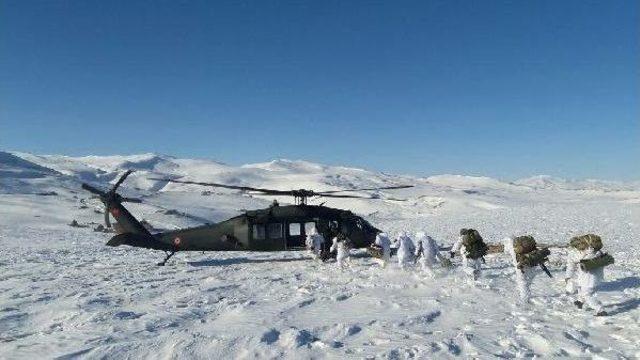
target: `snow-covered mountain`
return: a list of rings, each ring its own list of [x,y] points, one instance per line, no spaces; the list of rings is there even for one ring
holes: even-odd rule
[[[107,189],[125,170],[135,170],[119,190],[126,195],[145,198],[145,205],[129,205],[143,213],[146,220],[165,223],[156,225],[162,228],[193,225],[193,219],[199,219],[203,222],[219,221],[246,210],[266,207],[274,198],[232,190],[166,182],[158,179],[167,178],[286,190],[304,188],[318,191],[369,188],[409,184],[415,187],[401,190],[361,191],[354,194],[377,198],[378,200],[311,198],[312,203],[350,209],[363,216],[368,216],[374,223],[381,219],[424,219],[436,215],[459,214],[471,211],[489,215],[499,210],[505,211],[556,203],[593,202],[640,203],[640,188],[637,183],[627,183],[590,180],[572,181],[543,176],[507,182],[491,178],[457,175],[441,175],[426,177],[395,175],[354,168],[280,159],[271,162],[233,166],[207,159],[181,159],[165,155],[145,154],[122,156],[96,156],[76,157],[1,152],[0,157],[0,193],[27,194],[55,193],[61,196],[69,192],[75,196],[89,196],[79,187],[83,181]],[[194,216],[168,223],[156,215],[158,204],[176,211]],[[406,225],[402,222],[392,222],[389,231],[398,231]],[[280,203],[292,203],[292,198],[276,197]]]
[[[513,184],[527,186],[536,189],[553,189],[576,190],[607,191],[636,191],[640,188],[638,182],[628,182],[610,181],[590,179],[584,180],[567,180],[546,175],[539,175],[515,181]]]
[[[209,206],[220,205],[221,198],[241,198],[242,207],[261,207],[273,199],[263,196],[252,196],[253,200],[247,202],[247,195],[237,191],[174,183],[158,180],[165,178],[279,189],[283,190],[304,188],[318,191],[381,187],[406,184],[415,185],[415,188],[391,191],[364,191],[357,194],[379,198],[379,201],[315,198],[311,202],[349,208],[363,215],[388,213],[421,215],[470,208],[489,210],[504,208],[540,201],[560,201],[612,199],[619,201],[636,202],[640,197],[639,184],[590,180],[570,181],[544,176],[539,176],[512,182],[506,182],[491,178],[456,175],[439,175],[424,178],[404,175],[394,175],[348,167],[323,165],[305,161],[275,160],[271,162],[233,166],[210,160],[198,159],[181,159],[165,155],[147,154],[124,156],[98,156],[72,157],[56,155],[37,155],[17,152],[11,153],[4,152],[0,158],[0,169],[3,180],[0,192],[22,193],[52,191],[61,186],[71,189],[79,187],[80,182],[87,182],[106,188],[126,170],[136,170],[123,185],[122,191],[135,192],[137,196],[160,197],[178,193],[200,194],[206,191],[221,195],[214,199],[207,198]],[[241,209],[220,209],[219,215],[236,213]],[[281,202],[292,202],[291,198],[276,198]]]
[[[316,190],[331,190],[394,185],[400,183],[415,184],[419,187],[428,187],[475,191],[479,189],[506,191],[546,190],[595,191],[603,192],[622,191],[640,191],[640,184],[633,182],[628,183],[596,180],[567,180],[543,175],[507,182],[491,178],[459,175],[440,175],[423,178],[410,176],[392,175],[355,168],[338,166],[330,166],[298,160],[294,161],[283,159],[262,163],[232,166],[211,160],[181,159],[169,156],[150,153],[126,156],[97,156],[75,157],[55,155],[37,155],[19,152],[0,152],[0,171],[3,178],[28,178],[37,173],[40,177],[65,175],[82,181],[102,183],[113,182],[119,174],[130,169],[137,170],[127,182],[129,186],[143,190],[164,191],[197,191],[203,188],[177,184],[165,184],[161,187],[152,178],[166,178],[216,182],[234,185],[243,185],[287,189],[310,188]]]
[[[490,178],[453,175],[422,177],[387,174],[361,169],[288,160],[233,166],[209,160],[182,159],[155,154],[73,157],[0,151],[0,358],[58,357],[63,358],[211,358],[450,358],[529,357],[632,358],[640,356],[640,220],[640,184],[589,180],[571,181],[542,176],[508,182]],[[533,303],[525,308],[517,306],[510,260],[502,254],[489,255],[480,282],[467,285],[457,265],[452,271],[439,270],[434,278],[414,268],[404,271],[394,265],[381,270],[372,258],[358,257],[348,269],[338,270],[333,263],[310,262],[302,252],[253,253],[247,252],[179,253],[166,268],[155,267],[163,254],[142,249],[103,246],[111,235],[92,231],[102,220],[103,205],[80,187],[83,181],[106,189],[127,169],[137,170],[123,183],[120,193],[144,199],[142,204],[125,204],[135,216],[162,230],[220,221],[248,209],[267,207],[274,198],[230,190],[171,183],[153,178],[168,178],[282,189],[336,190],[410,184],[416,187],[394,191],[363,191],[356,194],[372,196],[377,200],[313,198],[311,203],[351,209],[393,236],[399,231],[426,231],[442,245],[451,245],[461,227],[476,227],[488,242],[497,243],[506,235],[530,234],[545,244],[563,245],[575,234],[598,233],[617,262],[608,268],[599,296],[611,316],[601,319],[572,306],[572,298],[564,294],[562,248],[553,247],[549,265],[554,279],[540,275],[533,283]],[[292,202],[290,198],[277,198],[281,203]],[[67,226],[74,219],[81,227]]]

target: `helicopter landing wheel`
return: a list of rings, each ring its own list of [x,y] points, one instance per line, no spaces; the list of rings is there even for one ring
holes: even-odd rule
[[[161,262],[156,265],[160,266],[164,266],[169,259],[176,253],[175,249],[174,251],[172,251],[166,255],[165,259]]]

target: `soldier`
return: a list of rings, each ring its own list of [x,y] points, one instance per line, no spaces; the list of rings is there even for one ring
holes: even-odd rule
[[[415,247],[412,240],[407,233],[403,231],[399,235],[397,240],[398,248],[397,254],[399,267],[404,270],[413,260],[413,254]]]
[[[585,235],[572,238],[570,242],[570,248],[567,257],[565,280],[567,293],[573,294],[574,290],[573,282],[575,276],[575,284],[578,288],[577,299],[573,302],[580,310],[585,304],[593,310],[596,316],[605,316],[608,314],[602,309],[602,305],[596,296],[596,287],[603,279],[604,271],[604,267],[613,263],[614,261],[613,257],[601,251],[602,247],[602,241],[599,236],[592,234]]]
[[[535,239],[531,236],[521,236],[517,237],[508,237],[503,240],[504,248],[504,252],[512,257],[512,262],[515,268],[515,279],[519,293],[520,303],[525,304],[530,303],[530,299],[531,293],[530,288],[533,280],[537,273],[536,267],[539,266],[551,277],[550,273],[544,264],[548,260],[549,250],[545,248],[543,249],[538,249]]]
[[[317,232],[315,226],[310,229],[309,233],[306,238],[306,245],[312,257],[316,259],[320,258],[323,246],[325,240],[323,236]]]
[[[335,237],[333,238],[332,245],[330,249],[330,253],[331,252],[337,251],[336,261],[337,259],[337,265],[342,268],[345,265],[350,264],[350,243],[348,238],[344,234],[340,233]]]
[[[386,233],[380,233],[376,235],[375,244],[381,248],[382,253],[381,262],[381,267],[385,268],[390,259],[391,253],[391,242],[389,238]]]
[[[448,260],[440,255],[439,247],[434,239],[423,232],[416,232],[416,245],[415,256],[419,259],[422,270],[427,272],[430,276],[434,276],[433,267],[439,260],[445,267]]]
[[[470,280],[474,281],[479,278],[481,270],[481,263],[484,259],[483,258],[487,251],[487,247],[479,233],[473,229],[463,229],[460,230],[460,236],[457,242],[452,247],[450,254],[452,259],[454,257],[456,252],[459,252],[462,258],[462,262],[463,270]]]

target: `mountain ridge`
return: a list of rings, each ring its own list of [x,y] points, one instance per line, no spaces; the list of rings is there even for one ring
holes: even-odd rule
[[[197,181],[212,181],[207,177],[218,177],[232,184],[254,184],[259,181],[262,174],[302,177],[317,175],[326,175],[328,183],[352,188],[348,181],[339,181],[343,175],[361,178],[376,178],[387,181],[373,181],[382,187],[387,182],[405,180],[455,188],[498,188],[525,187],[536,190],[626,191],[640,190],[640,181],[617,181],[593,179],[576,180],[559,178],[547,175],[537,175],[512,181],[507,181],[485,176],[475,176],[456,174],[443,174],[424,177],[384,173],[355,167],[329,165],[302,160],[276,159],[271,161],[234,166],[210,159],[197,159],[179,158],[168,155],[153,153],[99,156],[93,155],[77,157],[62,155],[41,155],[24,152],[8,152],[0,151],[0,170],[7,171],[11,165],[15,174],[16,159],[21,159],[20,163],[24,170],[45,172],[49,175],[61,174],[75,177],[82,181],[113,181],[116,173],[131,169],[141,172],[148,172],[158,175],[166,175],[172,178],[186,178]]]

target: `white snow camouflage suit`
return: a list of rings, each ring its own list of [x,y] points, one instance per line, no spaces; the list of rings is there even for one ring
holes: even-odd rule
[[[320,256],[322,250],[322,246],[325,240],[323,236],[317,233],[316,227],[310,229],[309,233],[306,238],[306,246],[309,251],[311,255],[314,259],[318,259]]]
[[[346,239],[339,241],[337,237],[334,237],[332,241],[332,245],[329,252],[337,252],[336,260],[339,267],[342,267],[347,264],[350,260],[350,250],[347,244],[347,240]]]
[[[480,276],[482,263],[480,258],[476,259],[467,258],[467,251],[465,246],[463,244],[464,238],[461,234],[458,239],[452,247],[451,252],[454,253],[458,252],[461,256],[462,260],[462,266],[464,272],[470,280],[477,280]]]
[[[597,314],[603,310],[601,302],[596,298],[596,288],[602,281],[604,277],[604,267],[589,271],[582,270],[580,266],[580,260],[587,260],[597,257],[602,254],[601,251],[596,251],[592,248],[588,248],[583,251],[571,248],[568,253],[567,258],[565,279],[567,280],[567,292],[571,294],[574,292],[574,285],[578,289],[577,300],[588,306]]]
[[[376,245],[380,246],[382,250],[382,260],[381,258],[382,263],[382,267],[386,267],[386,266],[390,259],[391,255],[391,242],[389,238],[386,233],[380,233],[376,235],[375,244]]]
[[[399,267],[403,269],[410,264],[413,260],[413,255],[415,247],[413,242],[406,232],[402,232],[399,236],[397,242],[398,249],[397,254]]]
[[[438,260],[443,261],[442,256],[439,251],[439,247],[434,239],[423,232],[417,232],[415,236],[416,249],[414,254],[417,258],[422,251],[422,254],[419,260],[422,269],[427,272],[431,275],[433,275],[432,269]]]
[[[524,267],[522,270],[518,268],[518,263],[514,247],[514,237],[508,237],[503,239],[504,251],[510,257],[515,270],[515,275],[514,275],[516,284],[519,294],[519,298],[522,303],[529,303],[530,301],[531,293],[530,288],[534,278],[538,272],[536,268],[532,267]]]

